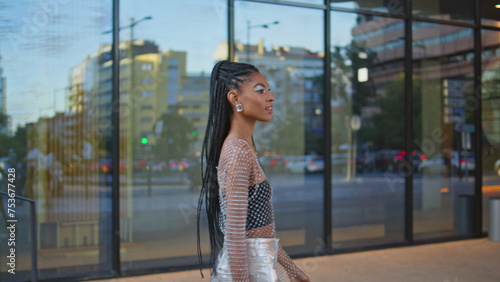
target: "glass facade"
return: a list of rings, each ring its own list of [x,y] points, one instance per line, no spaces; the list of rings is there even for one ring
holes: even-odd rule
[[[260,160],[273,187],[273,199],[278,235],[283,246],[289,248],[291,254],[296,252],[303,253],[315,248],[317,244],[316,239],[322,236],[322,201],[324,162],[324,152],[321,141],[323,133],[322,118],[316,109],[321,109],[323,96],[324,52],[323,31],[321,27],[323,16],[320,10],[311,9],[305,10],[294,7],[283,7],[275,5],[241,2],[235,2],[235,61],[248,62],[255,65],[266,77],[276,99],[273,103],[273,122],[257,124],[254,134],[254,139],[261,156]],[[259,14],[265,22],[255,22],[254,14]],[[301,45],[304,41],[308,42],[308,46]]]
[[[461,215],[461,211],[471,205],[475,195],[474,187],[475,155],[475,144],[473,136],[475,132],[475,118],[473,113],[476,109],[470,106],[475,99],[474,92],[474,42],[472,29],[447,25],[416,22],[412,24],[413,40],[413,77],[414,141],[417,169],[413,179],[414,213],[414,230],[415,238],[423,239],[473,233],[469,225]]]
[[[332,240],[335,247],[344,248],[367,244],[380,244],[386,242],[404,241],[404,176],[398,173],[398,159],[404,155],[404,105],[405,70],[404,65],[404,20],[387,17],[373,17],[368,15],[339,12],[331,12],[331,120],[332,222]]]
[[[500,197],[500,94],[500,86],[499,82],[500,76],[500,67],[499,63],[500,51],[500,31],[483,29],[481,32],[482,42],[481,62],[482,70],[480,79],[481,83],[481,90],[480,97],[482,109],[481,125],[483,129],[482,148],[482,188],[483,210],[482,214],[483,224],[483,230],[487,232],[489,225],[489,205],[490,199]]]
[[[36,275],[42,282],[60,278],[87,279],[196,268],[196,210],[200,185],[200,153],[208,112],[209,75],[215,61],[226,59],[255,64],[267,78],[275,96],[273,122],[256,126],[254,137],[260,161],[273,186],[277,232],[285,249],[293,256],[315,256],[335,252],[414,243],[484,236],[488,230],[489,199],[500,196],[500,109],[499,90],[500,20],[494,1],[406,1],[400,0],[320,1],[206,1],[112,0],[106,1],[28,0],[0,2],[0,281],[26,281]],[[202,218],[202,252],[209,253],[206,219]]]
[[[453,1],[447,0],[423,0],[419,1],[412,1],[412,12],[415,17],[423,18],[438,19],[450,21],[457,21],[472,22],[474,21],[475,1],[463,0],[457,0]]]

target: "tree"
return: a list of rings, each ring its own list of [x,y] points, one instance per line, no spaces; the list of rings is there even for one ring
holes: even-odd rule
[[[163,127],[159,137],[154,148],[154,150],[157,156],[164,160],[176,159],[174,160],[185,158],[189,153],[189,152],[193,138],[192,134],[194,127],[191,121],[185,117],[181,115],[176,111],[172,111],[161,115],[162,116],[158,119],[163,121]]]
[[[372,116],[371,125],[364,127],[364,130],[360,131],[361,138],[366,141],[370,141],[381,148],[388,149],[403,149],[405,142],[405,124],[404,120],[405,116],[405,82],[404,75],[402,74],[385,85],[385,93],[376,95],[376,103],[380,108],[380,112]],[[421,102],[421,85],[414,77],[413,86],[413,116],[414,120],[413,125],[414,140],[421,140],[422,133]]]

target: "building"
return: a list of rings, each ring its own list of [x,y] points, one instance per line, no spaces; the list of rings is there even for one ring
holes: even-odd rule
[[[6,79],[3,74],[3,70],[1,65],[1,61],[2,57],[0,55],[0,114],[5,115],[7,115],[6,104]],[[8,134],[9,132],[9,120],[7,116],[5,116],[6,120],[2,123],[2,127],[0,129],[0,134]]]

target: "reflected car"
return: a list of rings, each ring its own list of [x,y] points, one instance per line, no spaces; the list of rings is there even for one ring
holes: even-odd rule
[[[91,169],[98,169],[99,172],[105,174],[111,174],[112,172],[112,168],[111,159],[102,159],[97,163],[90,163],[89,165]],[[125,173],[127,168],[127,165],[125,161],[120,161],[119,168],[119,173]]]
[[[179,160],[172,160],[169,162],[170,170],[176,172],[182,172],[188,168],[189,168],[189,160],[187,159],[183,159]]]
[[[299,156],[287,156],[286,159],[287,163],[286,164],[286,171],[293,173],[307,173],[320,172],[324,170],[324,160],[322,156],[316,155],[301,155]]]
[[[452,156],[452,163],[453,171],[456,173],[463,173],[467,171],[471,172],[475,170],[475,157],[473,153],[471,152],[463,152],[453,151]]]
[[[384,172],[389,171],[394,172],[397,167],[395,161],[396,158],[401,150],[396,150],[382,149],[384,150],[380,150],[375,153],[375,170]]]
[[[411,154],[411,161],[416,170],[417,170],[421,163],[427,161],[427,156],[420,152],[416,151],[412,151]],[[406,154],[406,151],[402,150],[398,152],[398,153],[394,158],[394,172],[397,172],[400,167],[404,167],[405,158]]]
[[[453,175],[463,175],[466,171],[470,172],[475,170],[475,158],[473,154],[469,153],[453,151],[449,163],[452,171],[446,171],[446,158],[444,154],[439,154],[429,159],[425,159],[420,163],[418,167],[418,171],[427,174],[438,174],[445,175],[448,173],[453,173]]]
[[[167,169],[168,166],[167,166],[166,162],[152,162],[150,165],[152,173],[153,172],[162,172]]]
[[[287,161],[283,156],[279,155],[275,155],[271,156],[263,156],[259,158],[259,162],[260,162],[265,172],[282,172],[286,171],[286,167]]]

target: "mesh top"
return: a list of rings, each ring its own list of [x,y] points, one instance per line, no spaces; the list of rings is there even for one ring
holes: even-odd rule
[[[272,238],[276,236],[272,203],[272,191],[271,186],[258,161],[257,155],[249,144],[241,139],[234,139],[227,142],[222,149],[218,169],[218,180],[220,188],[221,222],[221,229],[224,234],[224,244],[227,249],[233,280],[238,281],[249,281],[248,265],[245,241],[246,238]],[[290,279],[297,277],[301,272],[280,245],[278,255],[278,262],[284,269]]]

